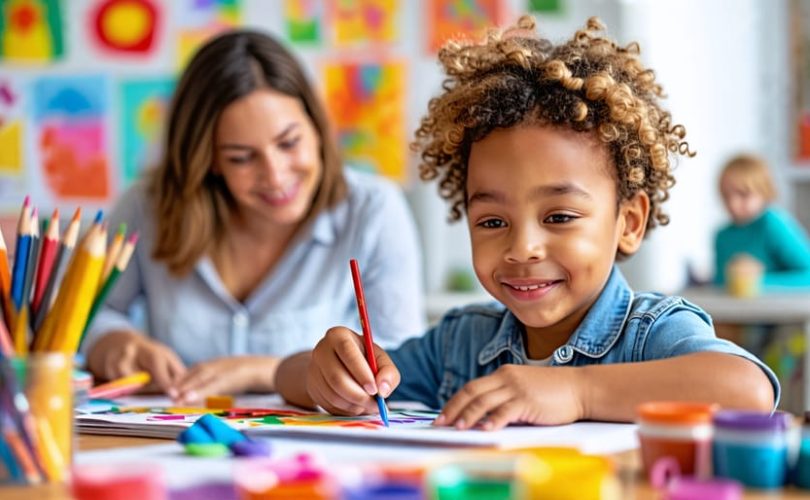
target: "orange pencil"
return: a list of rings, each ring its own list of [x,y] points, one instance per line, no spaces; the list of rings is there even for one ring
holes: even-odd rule
[[[12,307],[10,295],[11,283],[11,277],[8,260],[8,255],[6,243],[1,230],[0,231],[0,306],[3,310],[3,318],[5,322],[5,327],[12,328]]]

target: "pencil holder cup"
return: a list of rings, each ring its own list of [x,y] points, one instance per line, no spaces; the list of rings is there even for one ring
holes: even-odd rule
[[[726,269],[726,284],[729,295],[740,298],[755,297],[761,293],[761,289],[763,274],[763,266],[758,262],[751,259],[738,259],[731,262]]]
[[[785,484],[788,472],[788,432],[790,425],[790,415],[784,412],[764,413],[757,412],[724,410],[717,413],[714,417],[715,431],[713,449],[714,475],[737,480],[749,487],[764,489],[778,488]]]
[[[29,483],[48,482],[60,482],[65,479],[72,461],[74,439],[73,426],[73,355],[57,352],[32,353],[25,357],[2,361],[2,402],[6,415],[0,425],[5,443],[4,464],[12,477],[16,476]]]
[[[638,431],[644,468],[649,476],[656,462],[663,457],[671,457],[676,460],[682,473],[700,478],[708,478],[711,472],[712,428],[711,420],[717,405],[683,402],[650,402],[639,405],[637,409],[639,427]]]
[[[799,488],[810,489],[810,411],[805,412],[804,421],[801,434],[801,439],[795,473],[795,483]]]

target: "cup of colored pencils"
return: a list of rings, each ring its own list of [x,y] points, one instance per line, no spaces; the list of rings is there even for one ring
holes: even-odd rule
[[[72,433],[72,407],[70,393],[73,359],[89,326],[131,258],[138,234],[126,235],[126,227],[122,225],[108,246],[107,228],[100,211],[86,232],[80,237],[81,210],[77,208],[64,233],[60,232],[59,210],[55,210],[50,218],[40,224],[38,211],[26,196],[19,218],[13,256],[9,251],[1,230],[0,237],[0,389],[0,461],[11,480],[27,483],[61,480],[70,461]],[[60,400],[60,409],[48,406]],[[14,366],[25,368],[22,372]]]

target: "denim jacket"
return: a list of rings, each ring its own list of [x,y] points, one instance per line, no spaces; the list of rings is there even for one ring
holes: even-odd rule
[[[716,337],[710,317],[702,309],[680,297],[647,292],[634,294],[619,270],[615,266],[599,297],[567,342],[554,351],[550,366],[576,366],[647,361],[706,351],[732,354],[751,360],[763,370],[771,381],[777,403],[780,393],[779,383],[773,372],[756,357],[733,343]],[[440,408],[469,381],[490,374],[504,364],[526,364],[527,358],[523,340],[525,329],[515,315],[501,304],[494,302],[454,309],[447,313],[438,324],[421,337],[409,339],[398,348],[388,352],[401,373],[401,383],[392,394],[392,399],[419,401],[433,408]]]

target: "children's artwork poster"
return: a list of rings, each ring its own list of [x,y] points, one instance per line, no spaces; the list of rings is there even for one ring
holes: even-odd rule
[[[796,21],[792,24],[796,31],[794,35],[794,45],[793,61],[796,89],[795,118],[796,130],[795,139],[796,143],[795,150],[795,157],[800,165],[810,165],[810,63],[808,59],[810,55],[810,2],[793,2],[792,18]]]
[[[427,16],[428,36],[428,46],[431,52],[436,53],[447,40],[460,37],[473,38],[483,36],[487,29],[501,25],[504,13],[504,7],[501,0],[427,0],[428,4]]]
[[[154,51],[159,23],[162,22],[161,6],[153,0],[99,0],[90,14],[91,35],[96,46],[103,52],[122,55],[132,54],[139,55],[148,55]]]
[[[175,6],[180,9],[176,17],[179,23],[179,30],[177,43],[178,55],[177,68],[183,68],[199,46],[203,44],[210,38],[225,30],[240,26],[242,19],[242,0],[180,0]]]
[[[287,37],[292,43],[299,44],[308,44],[315,45],[321,43],[323,30],[324,0],[284,0],[284,23]]]
[[[405,126],[405,92],[406,70],[404,63],[399,62],[367,63],[327,64],[324,69],[325,100],[337,132],[341,152],[347,164],[358,169],[378,173],[400,182],[406,181],[406,154],[407,148]]]
[[[75,76],[55,77],[47,76],[34,81],[33,92],[35,138],[38,149],[39,164],[44,183],[56,200],[80,199],[104,203],[111,196],[111,175],[108,157],[108,135],[104,120],[109,106],[109,82],[104,76]]]
[[[60,0],[2,0],[0,4],[0,60],[11,62],[24,62],[45,63],[59,59],[64,55],[64,48],[63,31],[61,10],[62,6]]]
[[[529,12],[544,14],[559,14],[563,12],[563,0],[528,0],[527,8]]]
[[[400,0],[335,0],[328,3],[331,7],[330,16],[334,38],[335,46],[342,47],[364,46],[395,43],[399,37],[398,28],[401,11]]]
[[[169,104],[175,84],[174,79],[164,78],[163,79],[137,80],[123,82],[120,89],[120,107],[121,111],[119,129],[121,134],[119,148],[121,152],[122,188],[134,181],[144,169],[155,165],[161,152],[164,125],[167,118]]]
[[[27,191],[27,181],[25,169],[25,155],[26,125],[28,121],[25,115],[25,83],[19,79],[6,75],[0,75],[0,201],[0,212],[17,209],[22,198],[22,193]]]

